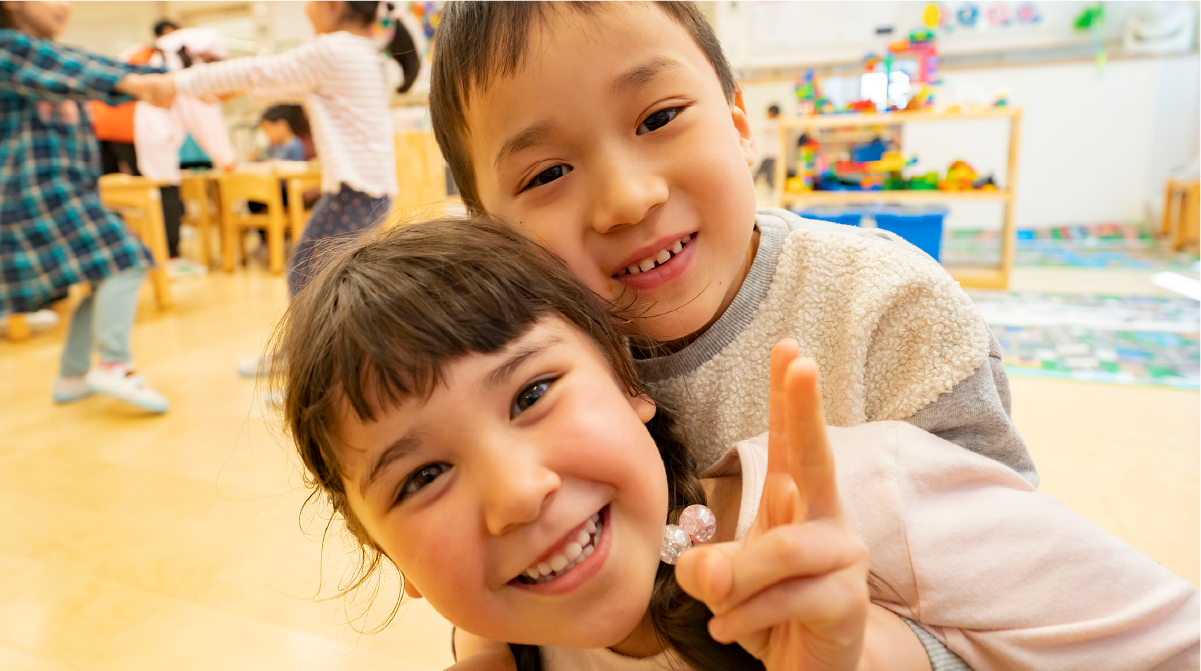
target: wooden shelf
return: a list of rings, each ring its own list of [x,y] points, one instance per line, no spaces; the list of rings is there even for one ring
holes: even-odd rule
[[[800,118],[780,118],[781,129],[806,129],[895,125],[908,122],[1003,118],[1010,119],[1020,116],[1021,110],[1017,107],[982,107],[953,112],[935,111],[874,113],[863,114],[857,113],[816,115]]]
[[[829,191],[785,192],[780,199],[784,204],[852,204],[886,202],[900,202],[904,203],[958,201],[1001,201],[1008,202],[1012,200],[1012,192],[1006,189],[994,191],[887,190],[871,191]]]

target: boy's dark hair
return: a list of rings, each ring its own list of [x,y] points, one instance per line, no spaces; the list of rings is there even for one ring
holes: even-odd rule
[[[588,15],[612,9],[607,3],[583,2],[485,2],[451,1],[445,5],[440,16],[431,70],[430,108],[436,138],[465,204],[473,213],[483,213],[484,209],[479,199],[474,171],[466,140],[469,133],[464,112],[472,95],[486,90],[498,78],[511,76],[521,68],[528,51],[528,37],[535,29],[548,24],[558,12],[569,10]],[[738,83],[712,27],[693,2],[653,2],[688,33],[711,63],[728,101],[732,103],[738,91]]]
[[[392,228],[334,258],[294,300],[272,339],[273,350],[287,355],[274,358],[282,390],[284,420],[305,467],[307,484],[313,489],[308,502],[324,499],[360,543],[359,571],[342,593],[362,587],[387,558],[355,517],[346,500],[338,420],[349,412],[365,422],[409,398],[427,398],[443,378],[446,367],[465,356],[499,352],[546,317],[563,318],[592,341],[627,394],[648,394],[637,376],[620,327],[632,323],[617,317],[554,256],[495,220],[472,218],[434,221]],[[762,664],[739,646],[718,644],[706,632],[711,611],[679,588],[672,566],[660,563],[649,608],[654,630],[696,670],[763,669]],[[679,439],[669,412],[661,404],[647,428],[658,447],[668,476],[669,520],[675,522],[685,506],[706,501],[691,452]],[[512,649],[520,671],[542,668],[537,646],[513,645]]]
[[[417,53],[415,43],[402,21],[396,20],[395,33],[386,50],[400,65],[405,79],[398,88],[398,92],[403,93],[407,91],[414,85],[420,66],[420,58]],[[376,19],[380,2],[373,0],[354,0],[345,2],[345,15],[352,17],[363,25],[371,25]],[[393,3],[387,1],[386,6],[389,13],[394,9]]]
[[[768,112],[774,115],[779,115],[780,109],[778,105],[773,104],[768,107]]]
[[[155,38],[160,37],[169,30],[178,30],[181,28],[179,24],[172,20],[168,19],[160,19],[154,23],[153,28]]]
[[[309,133],[308,121],[302,106],[291,104],[285,105],[276,105],[268,108],[263,114],[260,121],[271,122],[283,120],[287,122],[292,132],[297,135],[305,135]]]

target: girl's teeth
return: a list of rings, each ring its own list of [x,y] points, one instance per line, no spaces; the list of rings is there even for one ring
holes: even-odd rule
[[[648,271],[654,268],[656,264],[654,259],[647,258],[640,262],[639,267],[642,272]]]
[[[553,572],[551,566],[544,562],[539,564],[537,568],[541,576],[548,576]]]
[[[685,236],[678,241],[682,245],[680,246],[687,244],[691,239],[691,235],[687,236]]]
[[[528,569],[525,574],[530,578],[535,580],[538,579],[541,575],[540,571],[536,569]]]
[[[594,524],[599,523],[600,519],[600,517],[599,513],[595,513],[590,519]],[[594,534],[594,531],[589,532]]]
[[[568,560],[565,556],[560,554],[555,556],[551,559],[550,565],[553,571],[557,572],[566,567]]]
[[[564,549],[566,560],[573,561],[581,556],[583,548],[581,544],[574,542],[567,545]]]
[[[641,270],[638,266],[634,266],[632,265],[627,268],[628,273],[633,274],[637,274],[641,272]]]
[[[658,255],[656,256],[655,261],[659,264],[665,263],[672,258],[672,253],[665,249],[660,251]]]
[[[594,520],[590,518],[585,524],[584,531],[588,534],[595,533],[596,529],[596,524]]]
[[[595,546],[591,545],[587,545],[583,550],[583,556],[587,557],[591,555],[595,549]]]
[[[683,247],[682,243],[680,241],[676,241],[672,246],[671,251],[673,254],[677,254],[681,252]]]
[[[582,547],[588,544],[591,539],[590,533],[584,528],[577,536],[576,542]]]

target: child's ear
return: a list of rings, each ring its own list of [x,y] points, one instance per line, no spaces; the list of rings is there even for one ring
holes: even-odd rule
[[[656,412],[656,406],[654,402],[644,395],[630,397],[631,405],[640,419],[644,424],[650,421],[654,416]]]
[[[403,588],[406,595],[412,598],[419,599],[423,598],[423,596],[414,584],[407,578],[403,578]]]
[[[746,111],[741,88],[739,88],[731,108],[733,123],[739,135],[741,149],[748,166],[753,167],[756,160],[756,156],[754,135]]]

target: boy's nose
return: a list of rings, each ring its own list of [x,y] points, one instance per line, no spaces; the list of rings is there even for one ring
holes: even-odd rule
[[[536,451],[516,450],[499,450],[498,458],[480,472],[477,485],[481,500],[485,524],[491,534],[500,535],[517,526],[534,521],[539,515],[548,497],[560,488],[561,481],[557,473],[545,466],[537,457]]]
[[[653,209],[667,200],[668,190],[666,179],[633,162],[613,160],[596,172],[596,180],[594,198],[590,209],[593,229],[603,234],[624,226],[636,224],[644,220]]]

